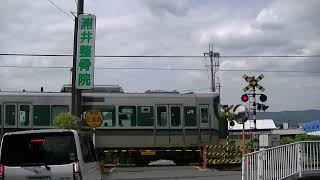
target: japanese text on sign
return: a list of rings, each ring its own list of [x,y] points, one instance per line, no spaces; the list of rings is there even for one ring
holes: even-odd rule
[[[93,88],[94,78],[94,71],[95,41],[95,37],[96,19],[94,15],[80,15],[78,18],[78,27],[77,50],[77,60],[76,75],[77,73],[76,80],[76,88],[79,89],[91,89]]]

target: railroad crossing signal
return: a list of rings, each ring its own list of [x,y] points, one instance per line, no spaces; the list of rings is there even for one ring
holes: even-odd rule
[[[261,102],[265,102],[267,100],[267,96],[263,94],[260,95],[260,100]]]
[[[244,88],[243,91],[246,92],[250,89],[252,88],[256,88],[255,87],[262,91],[262,92],[266,89],[263,87],[259,84],[258,83],[260,80],[264,78],[264,75],[262,74],[256,78],[253,76],[254,77],[250,77],[245,74],[244,73],[243,78],[250,84]]]
[[[269,106],[263,104],[257,103],[257,110],[259,111],[263,110],[265,113],[265,110],[269,108]]]
[[[249,99],[248,95],[246,94],[242,95],[241,98],[242,102],[247,102]]]
[[[230,112],[231,108],[232,110],[234,106],[233,105],[227,106],[229,105],[222,105],[221,108],[225,111],[223,112],[228,112],[226,113]]]
[[[221,109],[222,108],[224,112],[227,117],[228,119],[228,116],[231,114],[229,114],[231,110],[232,110],[234,106],[233,105],[227,106],[229,105],[221,105]]]

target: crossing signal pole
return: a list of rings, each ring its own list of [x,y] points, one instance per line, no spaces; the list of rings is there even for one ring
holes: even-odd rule
[[[220,54],[217,52],[213,52],[213,44],[209,44],[209,52],[204,53],[205,58],[206,56],[210,57],[210,62],[211,66],[210,64],[211,80],[211,91],[214,92],[216,91],[215,82],[216,73],[219,69],[219,64],[220,66],[219,62]]]
[[[247,94],[245,94],[241,96],[241,100],[246,103],[249,99],[249,97],[253,97],[252,108],[251,107],[252,113],[253,111],[252,117],[254,124],[253,132],[257,133],[256,116],[257,107],[258,105],[258,110],[260,111],[262,107],[261,104],[257,103],[256,101],[256,97],[257,95],[260,96],[260,101],[264,102],[267,100],[267,96],[263,94],[256,93],[256,88],[263,92],[264,90],[265,92],[265,88],[261,86],[261,85],[257,83],[264,78],[264,75],[262,74],[256,78],[255,77],[255,76],[250,77],[246,75],[243,75],[243,77],[249,84],[242,90]],[[258,150],[258,145],[257,143],[259,142],[258,138],[255,133],[255,136],[253,137],[254,145],[254,149]],[[253,89],[247,93],[246,92],[251,89]]]

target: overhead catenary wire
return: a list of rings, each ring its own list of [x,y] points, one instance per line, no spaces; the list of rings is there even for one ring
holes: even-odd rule
[[[97,67],[94,69],[103,70],[142,70],[161,71],[207,71],[207,69],[205,68],[162,68],[142,67]],[[313,71],[293,70],[269,70],[249,69],[221,69],[218,71],[227,72],[255,72],[274,73],[297,73],[316,74],[320,74],[320,71]],[[0,68],[13,68],[40,69],[71,69],[71,66],[27,66],[7,65],[0,65]]]
[[[74,18],[68,13],[56,4],[52,1],[51,0],[47,0],[60,11],[66,15],[74,21]]]
[[[202,58],[205,56],[193,55],[97,55],[94,57],[99,58]],[[220,58],[320,58],[320,55],[220,55]],[[44,54],[24,53],[0,53],[0,56],[15,56],[36,57],[71,57],[74,55],[70,54]],[[320,59],[316,59],[319,60],[320,60]]]

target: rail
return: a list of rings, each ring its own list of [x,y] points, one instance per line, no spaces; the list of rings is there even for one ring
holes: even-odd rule
[[[319,168],[320,146],[320,141],[303,141],[266,149],[247,154],[242,157],[242,180],[273,180],[284,179],[292,176],[296,176],[301,177],[306,174],[311,173],[311,174],[320,170]]]

